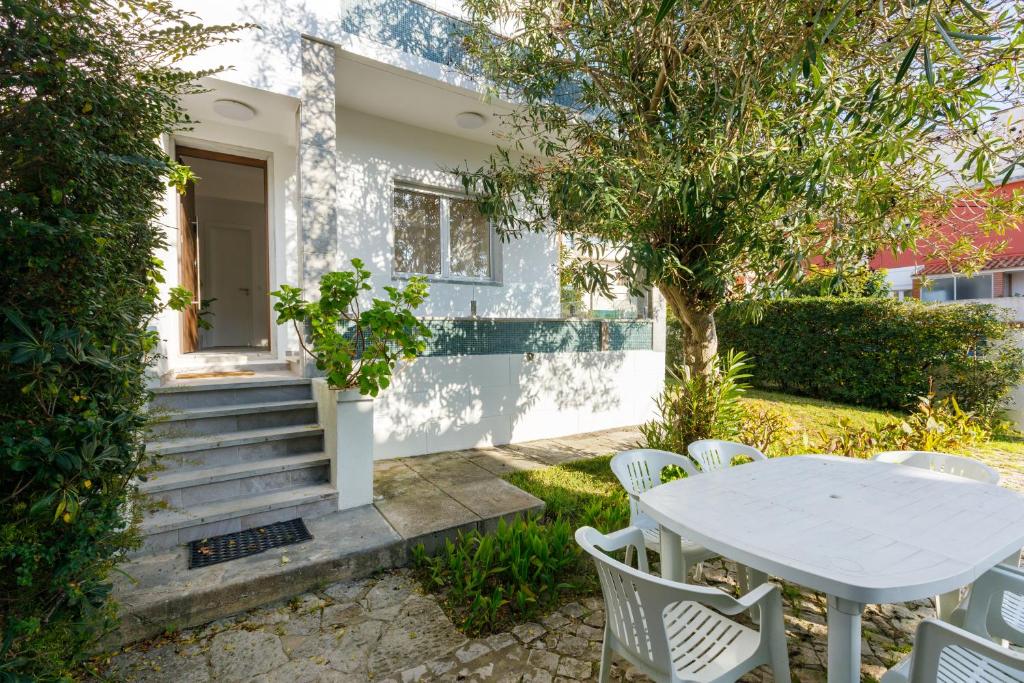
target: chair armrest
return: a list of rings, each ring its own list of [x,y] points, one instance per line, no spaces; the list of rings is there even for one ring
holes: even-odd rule
[[[1024,655],[1002,647],[986,639],[946,623],[933,619],[925,619],[917,628],[914,649],[912,656],[909,680],[913,683],[921,681],[938,681],[940,656],[947,647],[958,646],[988,661],[1014,671],[1024,672]],[[972,673],[960,671],[959,674]]]
[[[604,535],[601,539],[595,538],[593,542],[595,546],[607,552],[612,552],[632,548],[636,556],[640,571],[645,573],[649,572],[646,553],[646,543],[641,528],[631,526]]]
[[[964,630],[985,638],[1003,638],[1018,644],[1024,642],[1024,632],[1006,623],[1002,616],[1002,599],[1005,592],[1024,595],[1024,571],[1001,565],[997,565],[980,577],[972,587],[964,622]]]

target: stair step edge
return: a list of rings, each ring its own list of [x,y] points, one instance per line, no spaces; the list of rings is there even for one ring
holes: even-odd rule
[[[285,410],[294,410],[316,408],[317,404],[314,399],[300,399],[276,402],[242,403],[225,406],[216,406],[175,410],[156,416],[162,422],[175,422],[189,420],[273,412]]]
[[[262,460],[250,461],[223,466],[170,472],[161,474],[152,475],[148,481],[139,483],[140,492],[150,494],[249,477],[301,469],[329,464],[330,460],[324,453],[309,453]]]
[[[336,489],[327,483],[230,499],[194,506],[189,511],[177,510],[162,510],[144,518],[140,528],[145,536],[197,526],[258,513],[323,501],[337,494]]]
[[[281,386],[297,386],[310,384],[311,380],[307,378],[291,377],[284,377],[280,378],[258,378],[242,379],[238,381],[229,381],[219,380],[201,384],[172,384],[152,388],[151,393],[158,395],[194,392],[215,391],[257,388],[269,388]]]
[[[217,434],[152,441],[147,444],[147,451],[156,455],[166,455],[186,453],[224,447],[246,445],[299,437],[322,435],[324,429],[318,424],[308,424],[232,432],[226,432]]]

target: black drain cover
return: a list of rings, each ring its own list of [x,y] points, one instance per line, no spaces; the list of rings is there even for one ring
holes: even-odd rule
[[[242,531],[190,542],[189,569],[199,568],[257,554],[269,549],[307,541],[313,538],[300,517]]]

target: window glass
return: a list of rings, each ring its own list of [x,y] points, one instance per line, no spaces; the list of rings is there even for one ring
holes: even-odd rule
[[[992,274],[982,274],[970,278],[964,277],[958,277],[956,284],[956,300],[970,299],[992,298]]]
[[[394,259],[394,268],[396,272],[439,275],[441,271],[441,200],[439,196],[397,189],[394,193],[394,230],[395,236]]]
[[[951,276],[944,278],[933,278],[928,281],[928,286],[921,289],[921,298],[923,301],[936,302],[950,301],[954,299],[954,280]]]
[[[490,231],[487,219],[479,210],[475,202],[468,200],[449,199],[449,224],[450,274],[457,276],[479,278],[487,278],[491,277],[490,256]]]

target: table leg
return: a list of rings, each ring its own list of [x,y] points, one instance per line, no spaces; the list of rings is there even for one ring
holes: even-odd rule
[[[681,544],[681,539],[679,535],[661,525],[660,532],[660,550],[661,572],[662,577],[671,580],[680,582],[684,580],[682,568],[683,564]]]
[[[859,683],[861,663],[861,617],[864,605],[829,595],[828,600],[828,683]]]

